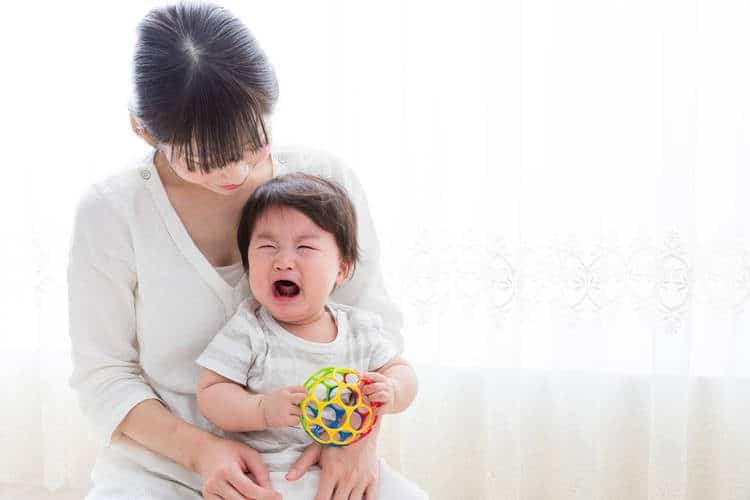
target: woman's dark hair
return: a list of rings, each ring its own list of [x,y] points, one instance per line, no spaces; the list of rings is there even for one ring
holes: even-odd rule
[[[175,152],[185,158],[189,170],[194,171],[196,166],[205,173],[239,160],[246,148],[258,149],[269,143],[269,132],[263,117],[272,112],[278,97],[278,84],[274,70],[253,36],[242,22],[221,6],[202,3],[186,3],[152,9],[138,26],[134,63],[134,100],[131,111],[157,141],[173,144]]]
[[[333,235],[343,260],[354,268],[358,260],[359,254],[357,238],[357,221],[354,207],[346,191],[338,184],[322,178],[300,173],[292,173],[277,177],[259,186],[253,193],[243,208],[237,235],[237,241],[244,269],[248,271],[248,248],[257,221],[269,209],[275,207],[291,208],[303,213],[322,229]]]

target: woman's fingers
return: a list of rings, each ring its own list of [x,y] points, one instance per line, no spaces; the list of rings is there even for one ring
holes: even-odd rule
[[[350,499],[350,495],[354,488],[356,484],[351,480],[347,480],[342,477],[336,485],[336,488],[334,493],[333,500],[346,500]]]
[[[366,490],[365,495],[365,500],[377,500],[378,496],[378,486],[379,488],[378,480],[370,483]]]
[[[259,497],[251,496],[244,496],[238,493],[229,483],[225,482],[222,486],[217,493],[219,497],[223,500],[241,500],[254,499]]]
[[[349,497],[349,500],[362,500],[364,499],[366,484],[358,484],[352,491]]]
[[[226,488],[229,493],[237,495],[236,498],[240,500],[249,499],[258,499],[269,500],[282,498],[279,494],[269,489],[262,487],[255,483],[246,475],[240,471],[233,471]],[[224,500],[235,500],[235,497],[226,497],[222,490],[220,493]]]
[[[242,446],[240,449],[241,456],[245,465],[257,484],[264,488],[271,488],[269,473],[266,465],[263,461],[259,453],[247,446]],[[250,479],[243,474],[241,475],[250,482]]]
[[[331,500],[336,484],[334,477],[321,473],[319,482],[318,486],[318,490],[314,499],[317,500]]]
[[[318,463],[321,449],[319,445],[310,444],[292,466],[286,475],[286,479],[292,481],[301,477],[313,464]]]

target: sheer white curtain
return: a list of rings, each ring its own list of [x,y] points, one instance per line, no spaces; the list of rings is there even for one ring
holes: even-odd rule
[[[406,313],[407,356],[417,363],[421,384],[418,402],[404,414],[387,420],[382,449],[388,460],[437,498],[518,499],[744,499],[750,497],[750,64],[750,5],[744,1],[702,0],[676,1],[519,0],[498,2],[381,2],[369,6],[350,2],[226,2],[260,39],[279,74],[282,95],[274,122],[275,142],[319,146],[340,156],[359,173],[368,193],[381,240],[388,287]],[[134,27],[151,3],[49,5],[34,11],[35,26],[17,22],[1,35],[14,71],[5,83],[6,170],[1,189],[6,241],[2,248],[5,329],[0,367],[0,483],[35,485],[49,490],[84,487],[97,448],[65,382],[70,369],[66,325],[65,263],[73,205],[86,184],[117,170],[143,151],[127,126],[128,74]]]

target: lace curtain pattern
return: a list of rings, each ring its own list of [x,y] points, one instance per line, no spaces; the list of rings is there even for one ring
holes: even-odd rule
[[[272,124],[275,143],[318,146],[339,155],[357,172],[367,192],[380,238],[387,286],[405,313],[407,354],[420,374],[420,397],[406,413],[385,420],[380,449],[388,461],[439,499],[645,499],[736,500],[750,498],[750,127],[750,5],[742,1],[675,0],[622,2],[527,0],[496,2],[474,0],[456,3],[386,1],[372,7],[344,2],[226,2],[258,36],[279,74],[282,96]],[[7,80],[9,137],[14,137],[0,199],[8,244],[2,247],[5,328],[0,367],[0,497],[31,498],[83,491],[98,448],[69,388],[65,268],[73,209],[82,189],[146,152],[127,127],[128,71],[135,25],[152,3],[114,5],[93,17],[86,3],[50,5],[34,41],[8,58],[27,77]],[[21,25],[1,34],[9,47],[22,35]],[[64,57],[49,57],[51,43]]]

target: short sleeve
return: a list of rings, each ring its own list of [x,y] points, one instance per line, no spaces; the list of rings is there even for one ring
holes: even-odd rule
[[[380,369],[392,360],[399,355],[399,351],[392,341],[388,333],[384,330],[382,321],[379,315],[366,311],[355,308],[349,309],[349,325],[353,333],[359,341],[367,346],[366,350],[369,354],[366,365],[368,371],[374,371]]]
[[[235,382],[244,386],[247,385],[248,375],[258,357],[258,353],[265,350],[265,337],[261,326],[254,314],[252,307],[252,301],[248,299],[240,304],[237,311],[217,334],[202,353],[196,360],[197,364]]]

